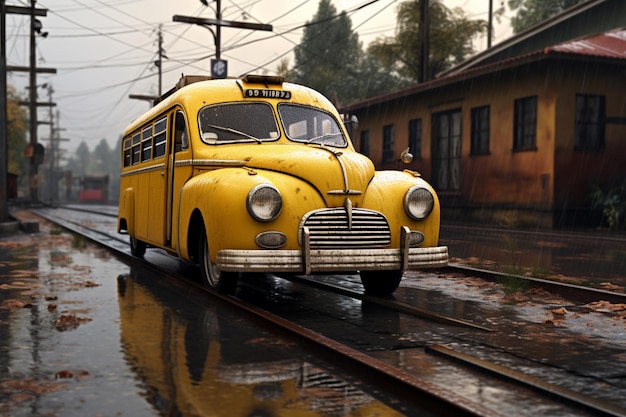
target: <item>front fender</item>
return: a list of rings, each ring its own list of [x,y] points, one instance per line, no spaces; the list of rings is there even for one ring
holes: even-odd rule
[[[298,178],[278,172],[232,168],[225,168],[218,170],[210,171],[196,176],[186,183],[181,192],[179,239],[181,257],[191,259],[188,241],[190,234],[189,226],[192,222],[193,212],[200,212],[208,238],[212,261],[216,261],[218,251],[224,249],[259,249],[255,239],[259,233],[270,230],[282,232],[288,238],[284,249],[299,249],[297,235],[299,223],[306,212],[315,209],[325,207],[324,201],[316,189],[306,182]],[[263,183],[272,184],[280,191],[283,202],[282,210],[277,218],[269,222],[261,222],[252,218],[247,211],[246,202],[249,191],[257,185]]]
[[[392,247],[399,247],[400,241],[400,227],[407,226],[412,230],[423,232],[425,239],[423,247],[438,245],[440,220],[440,207],[438,197],[432,186],[420,177],[405,171],[378,171],[369,186],[362,205],[366,208],[379,211],[384,214],[389,222],[392,233]],[[409,217],[404,208],[404,196],[410,187],[419,185],[429,190],[433,194],[435,204],[431,213],[425,220],[417,221]]]

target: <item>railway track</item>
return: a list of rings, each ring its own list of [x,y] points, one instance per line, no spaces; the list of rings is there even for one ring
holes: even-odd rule
[[[369,297],[357,291],[341,286],[301,277],[288,277],[292,282],[353,299],[420,320],[448,328],[440,338],[445,343],[434,343],[420,340],[417,347],[427,359],[438,363],[435,367],[458,373],[460,378],[477,381],[486,386],[494,386],[513,397],[515,392],[528,399],[528,392],[534,392],[533,402],[538,402],[550,410],[562,410],[564,415],[591,415],[626,416],[626,410],[613,402],[588,395],[515,369],[526,366],[533,361],[532,355],[508,354],[506,347],[491,345],[494,329],[490,326],[416,307],[406,302]],[[312,350],[342,364],[348,369],[359,369],[359,377],[373,381],[402,396],[408,401],[418,404],[434,415],[451,415],[486,416],[511,415],[511,408],[502,409],[484,404],[454,389],[419,376],[419,372],[403,368],[384,360],[384,355],[376,355],[326,336],[318,329],[312,329],[239,298],[211,293],[210,297],[216,297],[296,335]],[[133,262],[139,262],[150,268],[158,269],[149,262],[132,257],[128,250],[127,240],[121,237],[72,219],[55,209],[32,210],[37,214],[68,229],[106,246]],[[610,299],[614,302],[624,302],[625,295],[564,284],[531,280],[533,286],[538,285],[553,291],[562,291],[576,301],[587,300]],[[477,275],[484,279],[497,280],[498,276],[486,271],[450,266],[447,271]],[[501,365],[512,360],[490,360],[489,356],[495,351],[504,356],[525,356],[519,358],[523,364]],[[197,281],[179,277],[185,280],[186,284],[201,288]],[[114,216],[113,212],[105,213],[91,210],[93,215]],[[573,373],[566,369],[564,373],[569,376]],[[244,281],[242,285],[251,285]]]

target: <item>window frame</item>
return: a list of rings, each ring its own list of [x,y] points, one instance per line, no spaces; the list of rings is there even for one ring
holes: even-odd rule
[[[470,155],[490,155],[490,105],[485,105],[472,108],[471,111],[470,144]]]
[[[582,94],[576,94],[575,105],[575,118],[574,151],[597,152],[601,152],[605,150],[606,130],[606,96],[602,95]],[[597,100],[597,108],[593,109],[589,102],[593,100]],[[586,117],[591,113],[593,117]]]
[[[167,148],[167,139],[168,119],[166,115],[155,121],[153,131],[153,146],[152,151],[153,159],[161,158],[165,156]],[[162,124],[162,129],[157,131],[158,128],[159,130]]]
[[[382,157],[382,163],[390,163],[394,162],[395,148],[395,125],[393,124],[383,125]]]
[[[528,151],[532,151],[537,150],[537,110],[538,104],[537,95],[515,99],[514,104],[513,142],[513,152]]]
[[[364,155],[369,157],[371,151],[370,144],[371,146],[370,131],[368,130],[364,130],[360,132],[360,150],[359,148],[360,153]]]
[[[422,157],[421,149],[422,143],[422,126],[423,126],[421,118],[415,118],[408,121],[408,143],[409,151],[413,156],[414,159],[421,159]]]

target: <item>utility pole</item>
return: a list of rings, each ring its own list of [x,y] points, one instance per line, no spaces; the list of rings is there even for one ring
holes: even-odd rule
[[[7,119],[7,95],[6,54],[6,23],[5,0],[0,0],[0,223],[7,222],[9,217],[8,208],[7,175],[8,156]]]
[[[420,31],[419,49],[420,61],[420,67],[418,73],[418,82],[421,83],[428,81],[429,77],[429,0],[420,0],[420,21],[419,25]]]
[[[488,24],[487,47],[488,49],[491,48],[493,33],[493,0],[489,0]]]
[[[159,100],[162,94],[162,63],[164,58],[168,59],[164,52],[163,46],[163,42],[162,25],[159,25],[158,36],[158,58],[153,62],[158,69],[158,94],[156,95],[128,94],[130,99],[135,99],[149,101],[152,105]]]
[[[5,5],[5,0],[0,0],[0,222],[4,221],[8,219],[8,201],[7,184],[6,180],[7,176],[8,155],[7,102],[7,80],[6,75],[8,71],[30,71],[29,67],[16,67],[7,65],[6,44],[6,14],[15,14],[31,16],[31,30],[33,27],[34,16],[47,16],[47,10],[43,9],[36,9],[33,7],[9,6]],[[48,72],[55,73],[57,70],[49,69],[37,69],[38,72]]]
[[[221,59],[221,27],[228,27],[244,29],[268,31],[273,31],[272,25],[233,21],[228,21],[222,20],[221,5],[221,0],[216,0],[215,14],[217,19],[211,19],[188,16],[174,15],[172,21],[195,24],[206,28],[210,31],[214,38],[215,44],[215,59],[211,61],[211,75],[215,78],[226,78],[227,74],[227,62]],[[208,0],[199,0],[206,6],[208,6]],[[215,31],[210,27],[215,25]]]
[[[49,162],[49,172],[48,179],[50,182],[48,189],[50,204],[54,205],[55,201],[55,190],[56,178],[55,163],[56,151],[55,130],[54,114],[51,106],[49,110],[50,128],[50,133]],[[48,85],[48,96],[50,105],[52,106],[52,95],[54,91],[51,85]]]
[[[29,167],[29,179],[30,199],[31,203],[37,202],[38,198],[37,171],[38,165],[34,154],[37,143],[37,133],[38,129],[37,116],[37,94],[36,87],[37,83],[36,70],[36,42],[35,35],[36,31],[35,4],[35,0],[31,0],[30,29],[30,46],[29,83],[30,87],[29,92],[29,103],[30,127],[29,142],[32,148],[33,154],[30,160]]]
[[[160,23],[158,33],[158,59],[155,63],[158,69],[158,97],[162,96],[162,62],[163,58],[168,58],[164,55],[163,44],[162,24]]]

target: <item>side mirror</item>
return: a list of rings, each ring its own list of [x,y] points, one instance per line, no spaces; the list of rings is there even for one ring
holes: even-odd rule
[[[410,148],[407,147],[401,154],[400,158],[403,163],[408,164],[412,162],[413,158],[413,156],[409,151]]]
[[[353,115],[350,116],[346,114],[342,114],[342,119],[345,127],[350,137],[353,137],[356,130],[357,130],[359,122],[357,116]]]
[[[358,127],[359,122],[357,117],[356,115],[352,115],[348,117],[346,116],[348,115],[343,115],[343,121],[346,128],[356,130]]]

